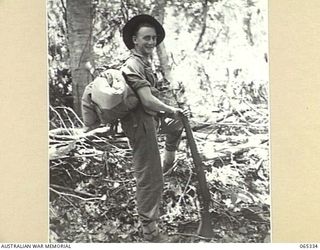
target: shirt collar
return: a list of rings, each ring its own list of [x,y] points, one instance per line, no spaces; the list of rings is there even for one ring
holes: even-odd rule
[[[148,61],[144,56],[140,54],[134,49],[131,50],[132,55],[139,57],[142,61],[148,65],[150,65],[149,59]]]

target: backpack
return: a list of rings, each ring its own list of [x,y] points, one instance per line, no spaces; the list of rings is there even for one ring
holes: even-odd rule
[[[129,112],[137,106],[139,100],[132,88],[126,83],[125,79],[120,70],[112,69],[108,69],[103,72],[90,83],[86,87],[83,94],[81,102],[82,116],[84,123],[86,127],[98,127],[101,123],[108,124],[113,123],[129,114]]]

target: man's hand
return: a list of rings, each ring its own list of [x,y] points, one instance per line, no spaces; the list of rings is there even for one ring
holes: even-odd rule
[[[179,118],[180,115],[181,117],[181,115],[186,117],[190,117],[191,114],[190,109],[184,108],[186,109],[177,108],[173,108],[174,112],[172,114],[174,118]]]

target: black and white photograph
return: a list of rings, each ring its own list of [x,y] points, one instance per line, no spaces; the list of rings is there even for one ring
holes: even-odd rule
[[[49,175],[48,200],[49,242],[58,243],[270,243],[272,230],[270,138],[269,60],[268,39],[268,0],[157,0],[47,0],[48,119]]]

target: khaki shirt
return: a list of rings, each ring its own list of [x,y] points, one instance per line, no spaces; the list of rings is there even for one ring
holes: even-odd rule
[[[136,92],[141,88],[145,87],[149,87],[151,91],[152,95],[158,98],[159,96],[159,92],[156,88],[157,81],[152,69],[150,62],[144,59],[142,55],[138,54],[136,51],[132,50],[130,57],[126,61],[121,69],[126,79],[127,84]],[[148,114],[152,115],[156,115],[158,113],[145,107],[144,109]]]

